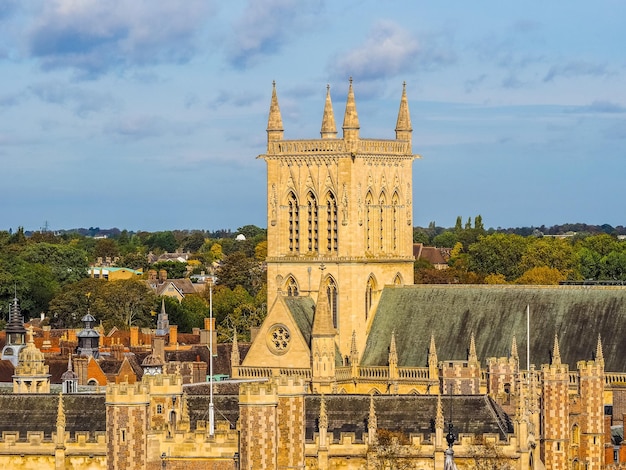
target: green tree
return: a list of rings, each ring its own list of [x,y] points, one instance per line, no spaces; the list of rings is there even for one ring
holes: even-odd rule
[[[261,287],[264,281],[263,274],[260,263],[253,258],[248,257],[242,251],[237,251],[225,257],[222,263],[217,270],[218,283],[233,289],[238,286],[244,287],[253,297]]]
[[[176,261],[161,261],[153,264],[150,268],[159,271],[163,269],[167,270],[167,275],[169,279],[181,279],[185,277],[187,273],[187,264]]]
[[[522,274],[520,267],[521,259],[525,252],[528,243],[526,239],[518,235],[512,235],[496,233],[481,238],[469,247],[469,269],[483,275],[494,274],[503,274],[508,281],[514,280]]]
[[[450,248],[454,247],[458,240],[458,237],[456,233],[452,231],[445,231],[440,234],[435,236],[432,241],[433,245],[437,247],[445,247]]]
[[[49,266],[57,281],[61,285],[77,281],[87,277],[88,265],[86,252],[73,246],[45,243],[38,243],[25,248],[21,254],[21,258],[29,263],[38,264]]]
[[[567,274],[574,268],[575,264],[574,250],[568,240],[548,237],[539,238],[527,237],[528,244],[526,250],[522,256],[520,263],[520,270],[527,271],[535,267],[544,267],[553,268],[563,273]]]
[[[93,259],[102,258],[103,260],[107,257],[113,258],[119,256],[120,252],[118,244],[115,240],[109,238],[105,238],[96,240],[93,253]]]

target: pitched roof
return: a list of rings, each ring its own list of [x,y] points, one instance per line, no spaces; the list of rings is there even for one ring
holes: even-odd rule
[[[56,432],[56,425],[59,396],[55,394],[0,394],[0,436],[4,431],[20,432],[19,439],[25,440],[29,431],[44,431],[44,437],[49,438],[53,432]],[[66,431],[72,435],[76,432],[88,432],[92,435],[96,432],[106,432],[105,394],[77,394],[75,395],[63,395],[63,400],[66,422]]]
[[[389,396],[373,396],[378,429],[384,429],[392,431],[400,431],[406,434],[423,434],[427,440],[434,429],[437,410],[437,396],[415,395]],[[488,433],[499,434],[502,439],[506,438],[505,434],[513,431],[511,422],[501,409],[489,397],[481,395],[442,396],[442,406],[447,423],[451,414],[455,431],[462,433]],[[370,406],[370,395],[344,395],[324,395],[328,420],[328,433],[337,441],[342,432],[354,432],[356,440],[362,440],[363,434],[367,431]],[[320,395],[305,397],[306,440],[312,441],[314,432],[318,431],[317,427],[320,410]]]
[[[309,346],[311,343],[311,338],[314,314],[315,310],[315,305],[313,301],[310,297],[303,297],[297,296],[295,297],[285,297],[284,299],[285,303],[289,310],[303,337]]]
[[[555,332],[559,337],[561,360],[573,369],[578,361],[591,359],[596,349],[598,334],[600,334],[604,350],[605,370],[613,372],[626,372],[626,364],[621,358],[626,334],[626,287],[556,286],[552,287],[524,286],[415,285],[411,286],[391,286],[384,288],[370,331],[361,361],[362,365],[386,365],[391,334],[395,329],[398,354],[398,366],[426,367],[430,335],[434,334],[439,360],[466,360],[471,334],[475,334],[477,357],[483,364],[486,358],[507,356],[514,335],[520,351],[526,351],[526,307],[530,305],[530,325],[531,335],[530,348],[531,364],[549,364]],[[526,369],[525,358],[521,358],[521,367]]]

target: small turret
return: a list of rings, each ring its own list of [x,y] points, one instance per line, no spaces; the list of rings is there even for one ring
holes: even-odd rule
[[[14,297],[13,302],[11,306],[9,320],[5,329],[6,333],[6,344],[2,350],[2,360],[8,360],[12,362],[14,367],[17,367],[19,354],[22,349],[26,346],[26,332],[17,297]]]

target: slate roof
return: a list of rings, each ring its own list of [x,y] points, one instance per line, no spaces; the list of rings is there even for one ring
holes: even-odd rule
[[[56,426],[59,395],[53,394],[0,394],[0,436],[4,431],[20,432],[19,439],[25,441],[28,431],[44,431],[44,438],[50,438],[53,432],[56,432]],[[76,394],[74,395],[63,395],[64,408],[66,419],[66,432],[70,432],[73,438],[75,432],[89,432],[92,439],[96,432],[106,432],[105,394]]]
[[[411,286],[389,286],[384,289],[370,331],[360,365],[387,365],[391,333],[395,330],[399,366],[426,367],[431,333],[435,338],[438,361],[466,359],[472,331],[475,335],[477,356],[484,365],[485,358],[507,356],[510,350],[512,336],[516,336],[521,366],[526,369],[526,306],[530,305],[530,347],[531,363],[538,365],[550,363],[555,333],[558,334],[562,362],[574,369],[578,360],[591,360],[596,348],[598,334],[601,334],[606,372],[626,372],[626,362],[622,357],[626,340],[626,287],[558,286],[551,287],[521,286],[415,285]]]
[[[311,343],[311,338],[313,321],[315,310],[315,305],[313,301],[310,297],[304,297],[294,296],[292,297],[285,297],[284,300],[305,341],[309,346]]]
[[[421,434],[428,440],[434,429],[437,407],[437,396],[415,395],[389,396],[373,396],[378,429],[384,429],[403,432],[407,436],[411,434]],[[455,431],[461,433],[482,434],[486,433],[499,434],[501,439],[506,439],[506,434],[514,432],[509,418],[489,397],[480,395],[442,396],[442,407],[447,425],[451,415]],[[326,407],[328,418],[328,432],[334,440],[339,440],[341,432],[354,432],[356,440],[362,441],[363,434],[367,432],[370,406],[370,395],[325,395]],[[318,429],[321,396],[316,395],[305,397],[306,440],[311,442]]]

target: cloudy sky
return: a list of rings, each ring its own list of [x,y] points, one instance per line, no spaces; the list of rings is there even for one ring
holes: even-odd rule
[[[457,215],[467,217],[481,214],[487,227],[534,226],[571,222],[625,225],[624,191],[626,171],[626,2],[618,0],[551,2],[454,1],[260,0],[240,1],[184,0],[0,0],[0,228],[53,229],[96,226],[144,230],[232,228],[252,223],[265,228],[265,163],[255,157],[264,152],[272,81],[276,79],[286,138],[318,138],[327,82],[330,86],[337,120],[341,125],[349,76],[353,77],[362,137],[393,138],[402,84],[406,80],[413,127],[413,150],[423,158],[414,162],[414,223],[453,226]]]

